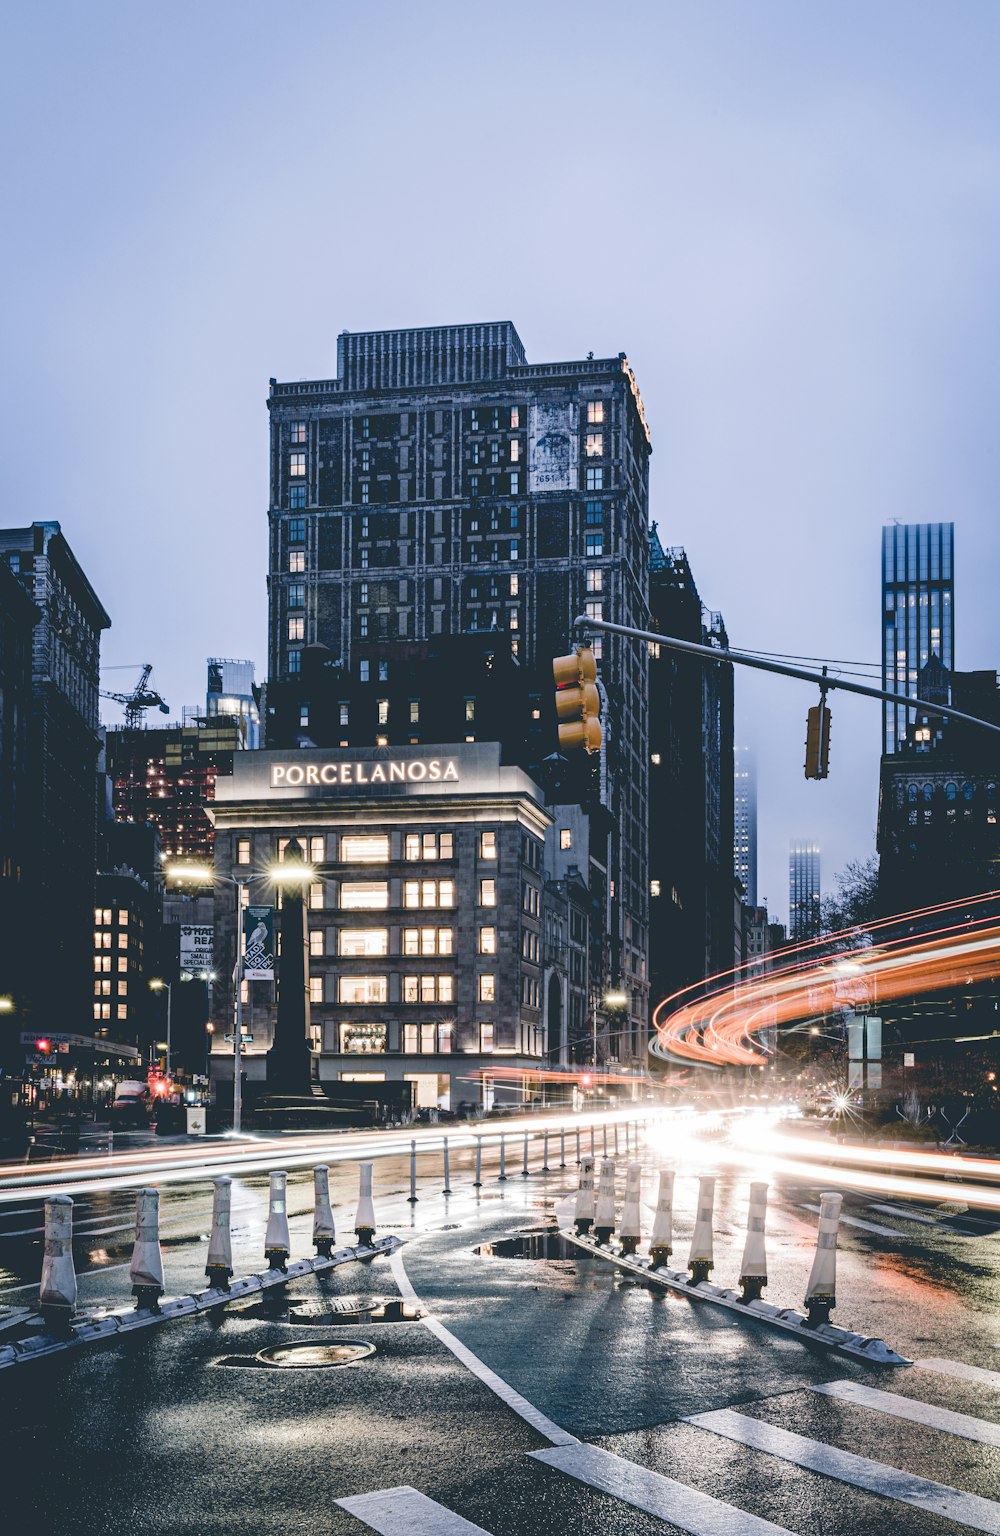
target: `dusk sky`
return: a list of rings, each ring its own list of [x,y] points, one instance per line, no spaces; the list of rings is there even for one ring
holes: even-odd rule
[[[1000,94],[1000,5],[989,3],[636,3],[413,3],[10,4],[0,24],[4,166],[2,458],[4,525],[56,518],[114,621],[102,651],[106,667],[149,660],[174,716],[203,696],[206,656],[250,657],[266,669],[267,378],[331,377],[339,330],[512,319],[532,361],[629,354],[653,429],[652,511],[664,543],[686,547],[704,603],[723,612],[733,646],[877,662],[880,648],[880,527],[886,520],[956,522],[956,658],[959,668],[1000,666],[996,589],[1000,544]],[[874,849],[880,741],[880,706],[833,696],[832,779],[807,785],[801,774],[808,686],[745,674],[737,678],[737,737],[757,744],[760,778],[760,896],[785,919],[789,838],[818,837],[825,875]],[[104,686],[127,688],[129,671],[109,671]]]

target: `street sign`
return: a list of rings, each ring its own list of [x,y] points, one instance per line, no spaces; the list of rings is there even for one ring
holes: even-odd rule
[[[915,1053],[911,1052],[904,1052],[903,1057],[903,1064],[904,1068],[915,1066]]]
[[[252,1034],[242,1033],[240,1037],[241,1044],[253,1043],[254,1037]],[[231,1044],[235,1043],[235,1034],[229,1034],[224,1037],[225,1042]]]

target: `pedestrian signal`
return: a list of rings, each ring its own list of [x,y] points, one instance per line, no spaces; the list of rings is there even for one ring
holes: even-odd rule
[[[805,775],[807,779],[826,779],[829,775],[829,766],[831,715],[830,708],[824,704],[819,704],[808,709],[806,746]]]
[[[580,645],[572,654],[553,659],[553,674],[557,692],[555,696],[559,746],[561,751],[577,751],[582,749],[589,753],[599,751],[602,743],[602,731],[600,721],[600,696],[596,684],[596,660],[591,647]]]

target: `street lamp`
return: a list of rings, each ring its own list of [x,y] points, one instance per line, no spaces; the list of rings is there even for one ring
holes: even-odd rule
[[[0,997],[0,1012],[10,1012],[14,1010],[14,1001],[8,996]]]
[[[171,1068],[171,1019],[172,997],[172,983],[159,978],[154,978],[149,981],[149,988],[154,991],[159,992],[165,989],[167,994],[167,1017],[165,1069],[165,1075],[169,1079]]]

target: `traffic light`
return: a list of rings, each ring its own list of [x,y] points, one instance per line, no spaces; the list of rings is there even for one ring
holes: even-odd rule
[[[579,645],[573,653],[553,659],[553,674],[556,685],[556,706],[559,748],[563,751],[576,751],[582,749],[589,753],[599,751],[602,743],[602,731],[599,717],[600,698],[596,683],[596,660],[591,647]]]
[[[42,1055],[49,1055],[52,1051],[52,1042],[47,1038],[37,1038],[35,1044],[36,1052]]]
[[[830,709],[824,702],[809,708],[807,720],[806,755],[804,768],[806,778],[820,780],[829,777],[829,766],[831,715]]]

